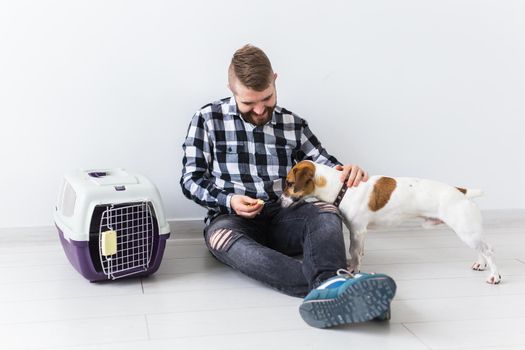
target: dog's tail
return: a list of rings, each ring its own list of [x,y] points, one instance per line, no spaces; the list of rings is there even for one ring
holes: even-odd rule
[[[467,198],[473,198],[483,196],[484,192],[482,190],[478,189],[468,189],[457,187],[456,187],[459,191],[463,193]]]

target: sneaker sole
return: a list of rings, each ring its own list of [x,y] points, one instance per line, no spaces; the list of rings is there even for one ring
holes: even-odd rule
[[[305,302],[299,307],[300,314],[304,321],[311,326],[318,328],[327,328],[347,324],[365,322],[389,313],[391,301],[395,295],[396,285],[393,279],[387,276],[374,276],[349,286],[341,295],[334,299],[328,300],[314,300]]]

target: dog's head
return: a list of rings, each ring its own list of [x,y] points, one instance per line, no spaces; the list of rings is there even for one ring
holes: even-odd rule
[[[286,180],[285,187],[281,196],[281,203],[283,207],[287,207],[300,200],[314,195],[316,183],[315,182],[315,177],[316,167],[314,163],[310,161],[301,161],[294,166],[287,175]]]

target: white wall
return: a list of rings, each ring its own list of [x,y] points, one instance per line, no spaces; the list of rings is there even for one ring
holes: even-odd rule
[[[199,107],[215,99],[227,96],[226,71],[232,52],[247,42],[265,49],[279,75],[278,86],[279,104],[305,117],[326,147],[343,161],[359,163],[373,173],[427,177],[457,185],[483,188],[487,195],[478,202],[483,209],[523,208],[525,166],[523,161],[525,104],[525,3],[520,1],[419,1],[241,1],[65,1],[1,1],[0,5],[0,195],[0,227],[52,225],[52,211],[62,174],[73,168],[122,167],[145,174],[157,184],[163,197],[168,218],[201,218],[205,211],[183,197],[179,185],[181,169],[181,147],[190,118]]]

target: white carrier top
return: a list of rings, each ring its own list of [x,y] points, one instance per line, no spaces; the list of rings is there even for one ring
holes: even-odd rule
[[[65,174],[64,182],[59,194],[54,214],[55,222],[63,232],[67,239],[78,241],[89,241],[89,232],[91,220],[94,209],[97,205],[105,205],[144,202],[150,202],[153,207],[159,228],[159,234],[168,234],[170,230],[164,214],[160,195],[156,187],[145,177],[136,173],[131,173],[123,169],[118,168],[114,169],[78,170]]]

